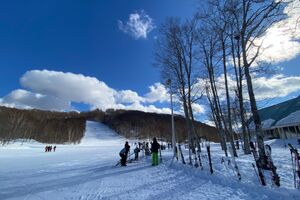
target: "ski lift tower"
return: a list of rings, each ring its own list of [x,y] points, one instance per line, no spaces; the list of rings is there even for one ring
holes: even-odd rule
[[[168,86],[169,86],[170,95],[171,109],[171,116],[172,132],[172,143],[173,151],[174,155],[173,156],[173,160],[176,156],[177,158],[176,147],[176,140],[175,131],[174,122],[173,107],[172,94],[172,90],[171,83],[172,85],[171,79],[167,79],[166,84]]]

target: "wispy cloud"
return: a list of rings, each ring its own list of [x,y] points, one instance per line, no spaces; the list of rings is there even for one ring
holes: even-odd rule
[[[140,10],[142,11],[131,13],[129,16],[129,17],[128,21],[124,22],[120,20],[118,22],[118,26],[121,31],[130,35],[136,39],[140,39],[141,38],[146,39],[148,34],[153,30],[155,26],[153,22],[153,20],[144,10]]]

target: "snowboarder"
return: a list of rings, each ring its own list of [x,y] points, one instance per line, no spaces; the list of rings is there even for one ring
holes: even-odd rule
[[[160,146],[155,137],[154,136],[153,141],[151,145],[152,161],[152,166],[154,166],[158,165],[158,151],[160,147]]]

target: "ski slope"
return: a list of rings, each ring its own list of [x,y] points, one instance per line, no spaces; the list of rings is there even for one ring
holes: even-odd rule
[[[300,191],[293,189],[293,180],[289,157],[289,151],[279,142],[271,141],[274,153],[274,161],[278,168],[278,172],[282,179],[282,187],[272,189],[269,178],[266,187],[261,187],[250,164],[254,161],[251,156],[240,156],[237,161],[241,171],[242,179],[240,183],[230,165],[221,164],[220,160],[223,155],[218,144],[211,144],[214,174],[209,173],[207,159],[203,158],[204,170],[197,169],[185,166],[175,160],[171,166],[172,150],[162,151],[163,163],[155,167],[151,166],[150,158],[143,157],[138,162],[128,163],[128,167],[114,167],[119,158],[118,154],[126,140],[102,124],[87,121],[87,129],[81,144],[77,145],[57,145],[57,152],[44,153],[44,144],[35,143],[17,143],[0,148],[0,199],[31,199],[35,200],[48,199],[78,199],[82,200],[105,199],[210,199],[290,199],[300,199]],[[188,155],[186,150],[184,155]],[[205,148],[202,153],[205,154]]]

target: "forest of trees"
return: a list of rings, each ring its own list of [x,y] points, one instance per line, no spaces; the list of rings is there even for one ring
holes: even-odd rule
[[[77,112],[56,112],[36,110],[22,110],[14,108],[0,107],[0,141],[4,144],[8,143],[17,139],[23,139],[23,141],[30,140],[35,140],[39,142],[46,143],[56,143],[60,144],[65,143],[79,143],[84,134],[85,129],[85,125],[86,119],[78,114]]]
[[[98,109],[86,112],[56,112],[37,110],[23,110],[14,108],[0,107],[0,141],[3,145],[16,140],[16,139],[33,140],[44,143],[56,143],[60,144],[67,143],[80,143],[80,141],[84,135],[86,120],[89,120],[101,122],[107,125],[121,135],[127,138],[132,138],[147,139],[155,137],[163,138],[170,141],[171,133],[171,119],[170,115],[163,114],[147,113],[139,111],[115,110],[111,109],[104,112]],[[205,124],[197,122],[196,127],[199,132],[199,137],[212,141],[218,142],[219,140],[216,129]],[[184,118],[180,116],[175,116],[176,126],[176,130],[179,141],[187,140],[185,132]]]
[[[191,152],[196,155],[196,146],[199,142],[195,131],[193,107],[196,103],[206,103],[210,109],[210,118],[214,123],[221,139],[221,145],[227,157],[227,143],[229,143],[235,156],[237,155],[234,143],[234,125],[238,124],[241,128],[245,154],[250,154],[249,140],[251,136],[247,127],[247,119],[252,116],[255,126],[255,137],[258,145],[260,160],[266,164],[266,159],[261,122],[258,114],[257,103],[253,87],[253,75],[257,76],[267,73],[269,64],[262,62],[258,59],[262,51],[263,38],[270,27],[275,23],[285,18],[284,9],[290,1],[276,0],[265,0],[261,1],[253,0],[207,0],[201,2],[203,9],[197,9],[192,17],[183,20],[175,17],[168,18],[159,28],[159,34],[155,48],[155,64],[160,72],[162,81],[171,80],[166,86],[179,100],[184,113]],[[229,84],[229,78],[234,81]],[[190,154],[190,163],[192,162]]]
[[[104,123],[117,132],[127,138],[151,139],[154,137],[162,138],[170,142],[172,137],[171,130],[171,119],[170,115],[165,114],[147,113],[139,111],[128,111],[120,110],[107,115],[104,120]],[[207,125],[200,122],[196,121],[195,126],[199,138],[205,139],[210,141],[219,142],[219,137],[216,128]],[[188,139],[187,137],[186,130],[185,121],[184,117],[177,115],[179,116],[175,116],[175,130],[178,142],[184,142]]]

